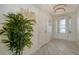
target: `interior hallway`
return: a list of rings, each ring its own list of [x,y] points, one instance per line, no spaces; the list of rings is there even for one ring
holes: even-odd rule
[[[3,24],[7,19],[5,18],[3,14],[8,14],[10,12],[16,13],[17,12],[21,12],[21,13],[26,15],[24,16],[29,16],[29,18],[33,18],[36,22],[36,23],[33,28],[34,28],[33,34],[32,41],[33,44],[31,48],[29,48],[25,47],[23,53],[23,55],[33,55],[31,54],[38,55],[47,55],[45,54],[49,55],[68,54],[66,55],[73,54],[79,54],[79,47],[77,45],[79,42],[79,5],[77,4],[9,4],[11,5],[5,4],[1,4],[0,7],[0,28],[2,28]],[[8,47],[3,43],[1,43],[4,38],[3,36],[0,36],[0,55],[5,55],[12,54],[8,51]],[[58,38],[56,39],[51,39],[53,38]],[[67,39],[65,40],[60,40],[62,39]],[[30,13],[30,17],[29,15]],[[72,41],[69,41],[70,40]],[[74,42],[75,41],[77,42]]]
[[[52,40],[46,44],[41,47],[36,53],[33,54],[35,55],[78,55],[79,53],[79,48],[75,41],[64,40],[60,39],[54,39]]]

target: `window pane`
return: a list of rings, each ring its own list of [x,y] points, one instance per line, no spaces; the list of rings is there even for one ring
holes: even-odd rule
[[[65,26],[64,25],[60,25],[60,28],[65,28]]]
[[[61,33],[65,33],[65,29],[61,29],[60,32]]]
[[[61,19],[59,23],[59,32],[61,33],[65,33],[66,29],[66,20],[65,19]]]
[[[63,24],[65,24],[65,19],[61,19],[60,21],[60,25]]]

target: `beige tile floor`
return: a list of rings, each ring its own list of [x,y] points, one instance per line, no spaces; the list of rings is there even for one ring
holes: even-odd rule
[[[34,55],[79,55],[79,48],[75,41],[64,40],[60,39],[54,39],[52,40],[46,44],[42,46],[39,50],[34,53]]]

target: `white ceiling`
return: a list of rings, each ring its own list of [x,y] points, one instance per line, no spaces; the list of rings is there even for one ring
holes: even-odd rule
[[[55,15],[59,13],[55,13],[54,7],[58,4],[38,4],[40,5],[36,5],[37,7],[44,11],[53,15]],[[78,7],[78,4],[64,4],[67,6],[65,7],[66,11],[63,13],[68,13],[76,11]]]

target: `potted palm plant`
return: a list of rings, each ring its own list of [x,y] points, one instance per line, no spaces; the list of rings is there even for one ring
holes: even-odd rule
[[[2,28],[1,32],[0,30],[0,35],[8,36],[7,37],[7,39],[2,39],[2,42],[6,44],[9,49],[12,53],[12,54],[16,55],[20,55],[23,54],[23,50],[25,46],[29,47],[30,48],[32,44],[31,40],[33,35],[32,36],[33,29],[33,25],[35,21],[31,19],[27,19],[29,18],[23,16],[22,14],[18,13],[17,14],[13,13],[9,13],[8,15],[4,15],[9,19],[5,21],[7,22],[3,23],[4,25]]]

